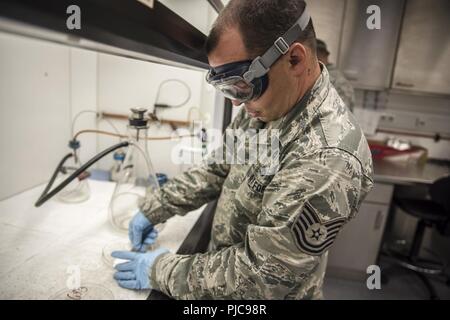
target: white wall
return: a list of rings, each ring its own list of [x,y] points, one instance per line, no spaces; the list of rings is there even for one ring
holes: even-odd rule
[[[0,200],[44,182],[66,150],[70,117],[69,68],[69,48],[1,33],[0,33],[0,148],[2,152],[2,159],[0,163]]]
[[[87,108],[96,110],[96,53],[74,49],[64,46],[4,33],[0,33],[0,145],[3,155],[0,165],[0,199],[6,198],[43,183],[48,180],[60,159],[70,151],[67,145],[71,135],[70,130],[71,120],[78,111]],[[82,160],[92,156],[96,151],[95,137],[81,137],[83,147]],[[87,116],[79,119],[77,128],[95,127],[95,118]]]
[[[85,50],[70,48],[70,98],[71,120],[81,111],[88,110],[97,111],[97,53]],[[85,162],[97,153],[97,136],[90,134],[79,136],[81,147],[79,154],[81,161]],[[85,113],[77,118],[74,128],[75,133],[80,130],[96,128],[97,124],[95,113]]]

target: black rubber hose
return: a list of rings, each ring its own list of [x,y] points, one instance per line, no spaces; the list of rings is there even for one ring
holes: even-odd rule
[[[73,154],[71,153],[69,153],[60,161],[53,174],[51,178],[46,187],[40,196],[39,199],[43,197],[44,195],[48,193],[48,192],[52,186],[57,176],[64,164],[69,158],[73,156]]]
[[[114,151],[120,148],[129,146],[129,142],[122,142],[115,145],[103,151],[92,158],[63,181],[49,193],[43,193],[36,203],[35,202],[35,207],[40,207],[44,203],[51,198],[65,187],[87,169],[105,156]]]

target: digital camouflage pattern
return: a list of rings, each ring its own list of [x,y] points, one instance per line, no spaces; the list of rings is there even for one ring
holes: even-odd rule
[[[164,254],[157,258],[150,272],[150,281],[153,288],[177,299],[321,299],[321,291],[326,265],[327,253],[341,227],[357,214],[360,205],[372,186],[372,165],[369,147],[361,129],[330,83],[327,69],[321,64],[322,71],[312,90],[285,116],[267,124],[266,128],[280,130],[280,166],[274,175],[261,174],[262,163],[251,165],[204,164],[193,168],[168,182],[158,193],[146,199],[140,208],[154,224],[164,221],[175,214],[182,215],[212,200],[219,198],[212,229],[210,249],[207,253],[190,255]],[[233,129],[263,128],[265,124],[257,119],[248,117],[243,108],[229,127]]]
[[[352,111],[354,110],[355,102],[355,98],[353,86],[351,84],[345,77],[342,72],[338,69],[332,64],[328,64],[327,67],[329,74],[331,84],[334,86],[342,100],[343,100],[346,106]]]

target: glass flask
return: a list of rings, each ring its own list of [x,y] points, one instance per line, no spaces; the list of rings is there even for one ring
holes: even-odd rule
[[[139,206],[145,198],[159,189],[158,182],[150,160],[147,147],[148,119],[145,115],[146,109],[132,109],[132,114],[129,119],[128,132],[128,139],[129,145],[125,157],[118,174],[118,179],[109,206],[109,220],[117,231],[127,232],[129,223],[132,218],[139,210]]]
[[[79,203],[88,200],[90,196],[90,190],[88,182],[89,173],[84,172],[72,181],[63,189],[59,192],[57,197],[60,201],[68,203]],[[78,157],[75,151],[73,156],[66,160],[63,167],[61,169],[61,173],[59,176],[60,182],[65,180],[68,177],[74,172],[81,167],[81,164]]]

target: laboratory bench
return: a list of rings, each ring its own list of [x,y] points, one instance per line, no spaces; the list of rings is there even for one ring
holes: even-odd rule
[[[150,290],[138,291],[129,290],[119,287],[113,277],[114,271],[111,261],[105,261],[103,249],[112,244],[128,244],[128,235],[124,232],[116,231],[108,220],[108,205],[116,183],[89,179],[90,197],[87,201],[75,204],[63,203],[55,197],[38,208],[33,206],[45,186],[39,186],[9,198],[0,202],[0,299],[51,299],[62,290],[69,293],[68,286],[80,276],[81,286],[93,289],[99,294],[93,298],[102,299],[149,299]],[[206,244],[199,239],[200,234],[192,228],[206,227],[200,223],[205,220],[199,218],[207,205],[182,216],[175,216],[168,220],[159,235],[157,241],[158,245],[167,248],[172,252],[187,252],[205,249],[198,247]],[[85,293],[76,293],[72,298],[77,299]],[[187,237],[190,241],[186,242]]]
[[[430,160],[421,165],[411,162],[400,162],[385,160],[374,160],[373,164],[374,172],[374,187],[363,202],[357,216],[353,219],[342,229],[329,253],[327,274],[334,277],[356,280],[361,280],[367,278],[367,266],[377,264],[382,244],[384,240],[388,222],[393,221],[392,217],[395,213],[395,206],[391,205],[394,194],[404,193],[419,197],[425,196],[429,186],[436,180],[450,174],[450,162]]]

